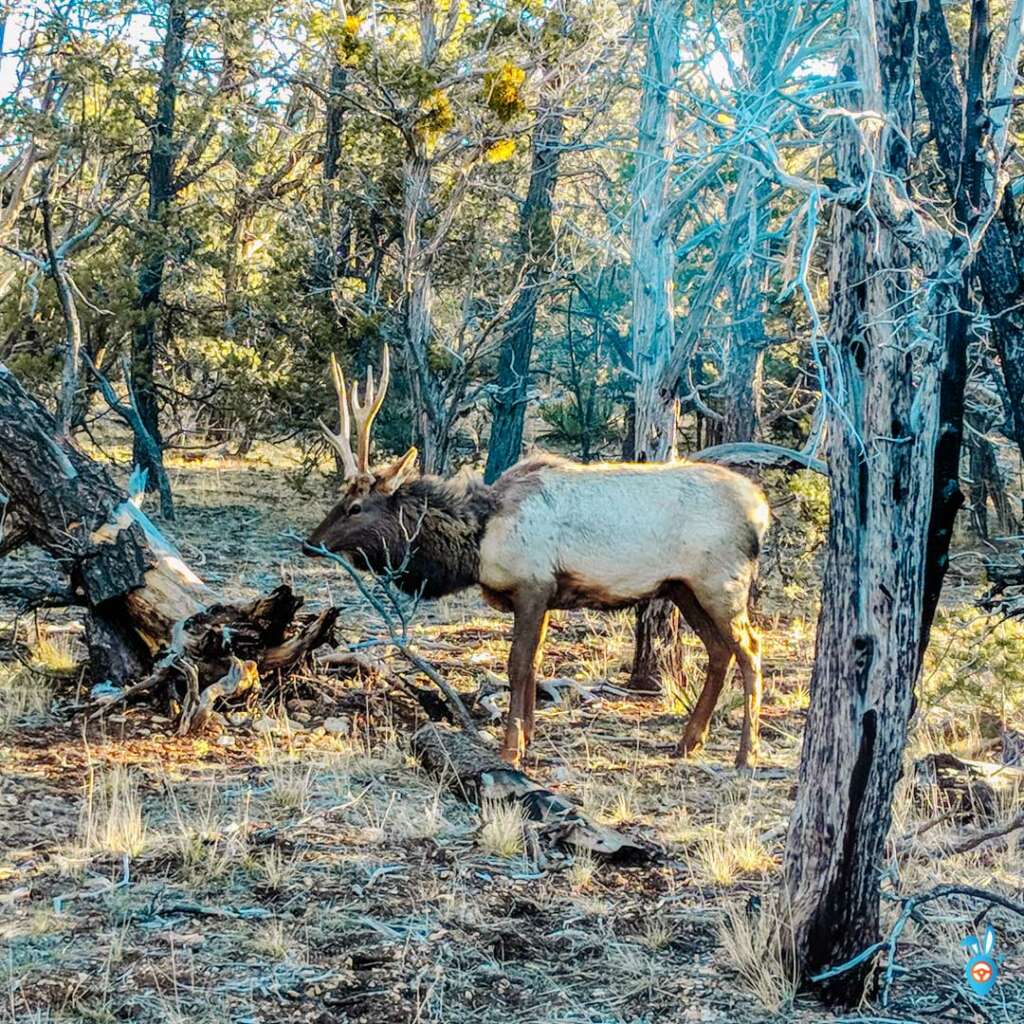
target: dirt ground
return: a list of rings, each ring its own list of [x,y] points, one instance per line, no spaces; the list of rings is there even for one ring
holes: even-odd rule
[[[473,808],[414,765],[402,716],[390,714],[382,680],[319,667],[255,707],[234,711],[200,737],[178,738],[162,708],[143,703],[85,724],[77,642],[61,614],[15,622],[0,619],[0,835],[0,1022],[275,1022],[479,1022],[483,1024],[640,1024],[856,1021],[1024,1022],[1024,920],[1004,911],[989,911],[1003,959],[999,984],[984,1001],[967,996],[960,945],[984,905],[955,897],[930,904],[903,930],[887,1004],[835,1015],[792,991],[780,948],[783,914],[774,899],[796,773],[813,643],[813,619],[781,605],[762,618],[767,650],[763,762],[752,779],[733,770],[741,703],[735,686],[724,696],[707,749],[689,761],[669,756],[703,667],[702,650],[688,637],[680,659],[689,683],[657,701],[576,695],[541,712],[527,770],[604,822],[658,845],[664,856],[640,868],[563,855],[539,872],[522,843],[523,824],[502,807]],[[242,597],[287,581],[315,608],[341,605],[341,642],[361,646],[384,635],[380,624],[336,565],[303,559],[289,530],[301,532],[315,520],[326,499],[296,494],[281,466],[222,458],[174,466],[180,520],[169,528],[190,564],[219,592]],[[902,897],[948,882],[980,886],[1024,900],[1024,856],[1019,835],[952,857],[935,855],[958,828],[911,792],[909,772],[898,797],[886,881],[885,926],[892,926]],[[468,695],[490,674],[503,677],[509,622],[468,594],[421,607],[413,631],[417,650]],[[630,660],[631,620],[625,615],[562,613],[551,628],[543,675],[576,680],[585,692],[603,681],[622,684]],[[991,758],[994,742],[976,710],[947,693],[922,704],[907,761],[934,749]],[[1007,665],[1024,656],[1024,639],[1010,635]],[[1017,790],[998,811],[1007,819],[1021,803]],[[385,647],[360,646],[370,657],[387,656]]]

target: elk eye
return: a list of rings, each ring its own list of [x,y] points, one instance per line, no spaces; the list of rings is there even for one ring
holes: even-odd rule
[[[362,505],[358,503],[354,503],[348,507],[347,515],[351,516],[358,515],[362,510]]]

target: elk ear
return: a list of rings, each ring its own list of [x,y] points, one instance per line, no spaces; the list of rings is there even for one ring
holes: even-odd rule
[[[411,447],[399,460],[379,472],[376,477],[376,491],[385,495],[391,495],[402,485],[417,474],[416,463],[418,452],[417,447]]]

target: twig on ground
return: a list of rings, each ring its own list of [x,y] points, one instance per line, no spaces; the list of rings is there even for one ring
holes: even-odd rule
[[[411,648],[408,639],[408,622],[403,613],[397,624],[394,614],[387,607],[381,597],[373,593],[354,566],[345,558],[322,545],[312,546],[302,542],[305,550],[331,560],[345,571],[362,595],[378,614],[389,634],[389,643],[418,671],[425,675],[441,692],[456,720],[472,736],[479,737],[479,730],[460,695],[429,662]],[[388,596],[388,603],[399,609],[401,601],[391,591],[390,583],[382,577],[374,577],[378,585]],[[295,534],[291,539],[299,539]]]

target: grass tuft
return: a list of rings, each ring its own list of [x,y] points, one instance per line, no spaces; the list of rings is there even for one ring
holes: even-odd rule
[[[509,858],[523,854],[524,848],[524,820],[521,807],[516,803],[504,801],[485,801],[481,809],[481,827],[478,834],[478,840],[481,847],[487,852],[498,857]]]
[[[50,633],[40,628],[31,651],[31,660],[34,667],[44,673],[59,676],[68,676],[74,674],[78,667],[78,661],[75,655],[75,645],[73,637],[66,632]]]
[[[90,770],[85,786],[84,798],[79,821],[78,838],[82,847],[91,852],[104,852],[135,857],[142,853],[147,843],[147,828],[144,820],[139,775],[119,764],[104,774]]]
[[[736,903],[727,907],[720,928],[722,947],[727,957],[738,973],[742,987],[752,994],[766,1010],[775,1014],[791,1006],[798,985],[791,964],[793,958],[788,956],[784,937],[791,934],[790,923],[781,911],[777,900],[765,899],[757,913],[749,913]]]
[[[49,681],[23,669],[19,666],[0,666],[0,735],[8,734],[18,726],[30,723],[42,723],[49,717],[53,696],[53,687]]]

